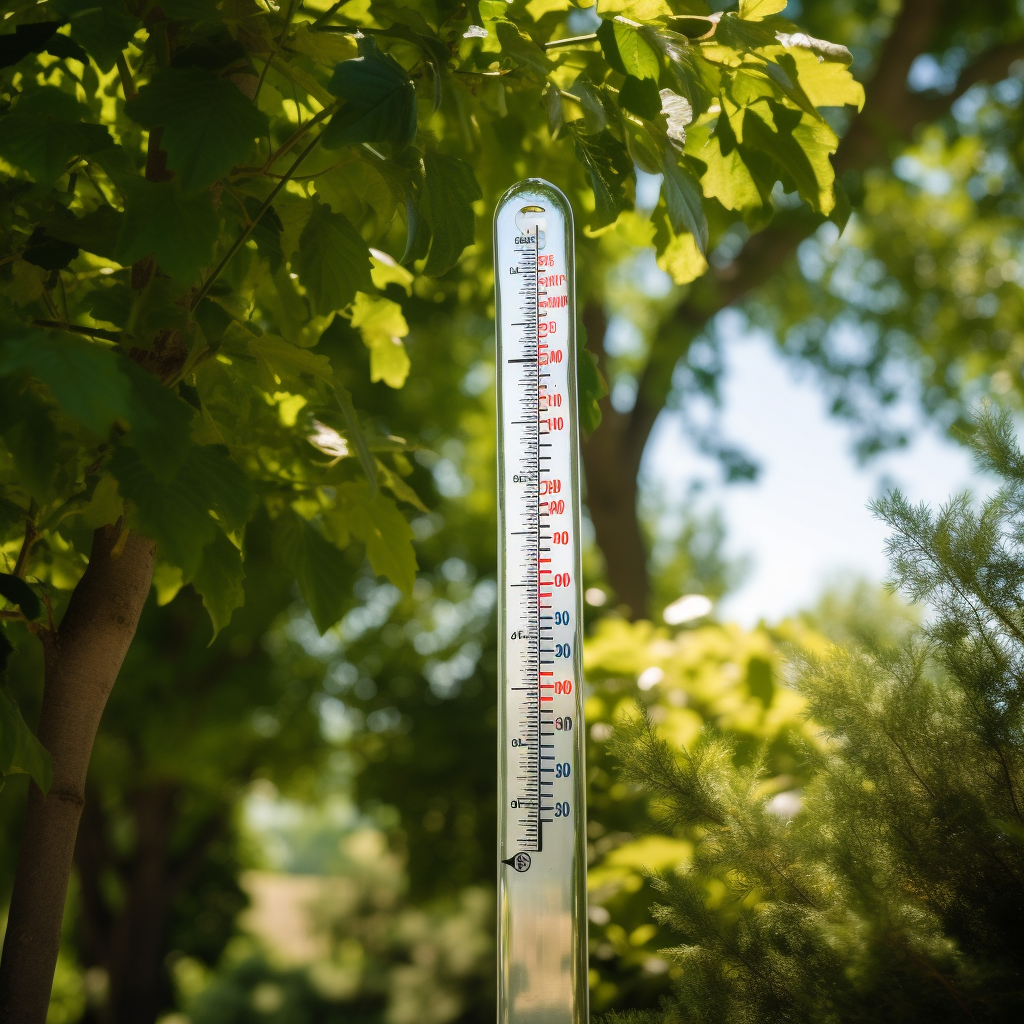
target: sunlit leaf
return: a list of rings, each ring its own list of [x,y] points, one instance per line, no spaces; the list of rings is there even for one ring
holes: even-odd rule
[[[352,326],[358,329],[371,354],[371,380],[375,382],[382,380],[392,388],[402,388],[410,370],[410,362],[401,338],[408,334],[408,326],[400,306],[389,299],[371,296],[361,292],[356,297],[352,313]]]

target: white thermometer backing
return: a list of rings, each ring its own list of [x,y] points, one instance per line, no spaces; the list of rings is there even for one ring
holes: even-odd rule
[[[494,214],[494,251],[497,348],[499,535],[499,883],[498,888],[499,1024],[586,1024],[588,1018],[584,725],[582,712],[580,502],[577,414],[573,229],[571,208],[561,191],[545,181],[527,178],[504,194]]]

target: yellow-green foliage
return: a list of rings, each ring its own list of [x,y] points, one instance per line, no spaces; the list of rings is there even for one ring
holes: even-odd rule
[[[828,644],[823,635],[798,622],[747,630],[734,624],[712,624],[676,631],[647,622],[630,623],[610,617],[601,622],[586,647],[589,807],[589,879],[591,906],[592,998],[594,1010],[652,998],[677,970],[656,954],[670,940],[666,930],[650,921],[649,906],[655,897],[647,881],[649,873],[670,872],[688,864],[693,847],[686,836],[658,834],[649,799],[623,781],[606,748],[615,724],[636,717],[638,700],[646,707],[660,734],[675,746],[691,745],[707,724],[730,735],[735,742],[736,762],[748,765],[762,748],[767,749],[767,773],[762,785],[771,792],[788,791],[802,782],[799,744],[812,739],[813,730],[804,719],[804,700],[786,684],[786,648],[822,653]]]

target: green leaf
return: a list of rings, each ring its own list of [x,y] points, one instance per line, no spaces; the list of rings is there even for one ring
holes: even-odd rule
[[[89,112],[70,95],[50,85],[22,96],[11,113],[0,119],[0,156],[26,171],[40,186],[49,187],[62,176],[73,157],[94,153],[114,144],[107,128],[97,124],[82,123],[82,118]]]
[[[62,21],[46,21],[17,25],[13,33],[0,35],[0,67],[9,67],[15,65],[27,55],[40,52],[48,49],[48,45],[61,25]]]
[[[125,212],[117,242],[117,261],[126,265],[152,254],[160,268],[177,280],[187,284],[196,281],[201,268],[212,261],[219,225],[211,194],[207,193],[186,197],[176,180],[158,183],[139,178],[132,178],[126,188]]]
[[[344,215],[332,212],[329,207],[318,203],[301,233],[295,267],[302,283],[310,294],[315,312],[325,315],[349,305],[357,291],[368,291],[372,288],[370,256],[368,247],[351,223]]]
[[[335,387],[335,396],[344,418],[349,437],[354,445],[362,467],[367,478],[371,491],[375,491],[377,486],[375,462],[370,452],[366,436],[359,421],[353,402],[351,394],[342,386],[338,383]]]
[[[743,147],[760,150],[783,170],[804,200],[817,212],[827,215],[836,204],[833,189],[834,174],[828,155],[836,149],[835,137],[826,124],[804,118],[801,114],[778,103],[769,102],[772,124],[763,119],[751,106],[745,109],[743,121]]]
[[[0,676],[6,671],[9,656],[14,653],[14,649],[7,637],[5,631],[0,626]]]
[[[170,481],[178,471],[190,447],[190,431],[195,412],[191,406],[136,363],[127,359],[121,364],[133,383],[127,416],[130,429],[128,440],[150,470],[161,481]]]
[[[802,33],[780,34],[776,36],[786,49],[770,47],[765,52],[785,68],[790,78],[797,80],[808,101],[815,107],[852,105],[859,111],[864,105],[864,89],[848,70],[853,57],[846,48],[810,37]]]
[[[87,504],[81,509],[79,522],[88,529],[93,530],[105,525],[115,523],[124,513],[124,503],[118,492],[117,481],[110,475],[104,474],[97,481]]]
[[[129,117],[148,128],[164,127],[161,146],[167,153],[168,167],[179,176],[182,190],[192,192],[207,187],[249,156],[256,137],[266,134],[269,128],[268,118],[228,79],[218,76],[215,72],[194,68],[171,68],[160,69],[152,80],[140,90],[138,97],[126,103],[125,110]]]
[[[717,70],[702,57],[697,47],[693,46],[684,35],[665,29],[659,29],[651,33],[652,42],[668,59],[670,71],[677,84],[677,91],[690,102],[694,114],[699,116],[708,110],[713,93],[717,92],[719,77]]]
[[[699,137],[704,135],[706,129],[703,125],[691,128],[690,135],[691,143],[698,143],[687,148],[707,167],[701,175],[702,192],[709,198],[715,198],[728,210],[749,210],[762,206],[766,200],[744,160],[727,113],[724,109],[718,116],[715,130],[703,145],[699,145]]]
[[[705,273],[708,268],[706,260],[698,248],[696,240],[690,232],[682,235],[674,235],[656,261],[658,266],[668,274],[677,285],[688,284]]]
[[[407,237],[406,246],[400,261],[402,265],[407,265],[426,256],[430,243],[430,229],[419,208],[418,201],[414,194],[410,185],[406,185],[405,206],[407,221]]]
[[[22,252],[22,258],[28,262],[47,270],[61,270],[67,268],[71,261],[79,255],[78,246],[51,236],[42,225],[37,225]]]
[[[120,212],[109,206],[103,205],[79,218],[71,217],[55,218],[47,221],[45,226],[49,235],[69,243],[85,251],[116,261],[116,244],[123,217]]]
[[[602,20],[596,31],[596,35],[606,60],[613,70],[625,75],[627,71],[620,54],[616,40],[613,20]]]
[[[347,580],[350,576],[350,569],[343,553],[326,539],[312,524],[289,511],[280,517],[277,524],[276,538],[279,558],[295,577],[317,627],[322,635],[339,620],[350,596]]]
[[[107,72],[112,69],[119,54],[133,37],[140,24],[139,20],[127,14],[123,0],[53,0],[52,6],[70,20],[71,36],[88,51],[102,71]]]
[[[356,297],[353,309],[351,325],[358,329],[371,355],[371,382],[383,381],[392,388],[402,388],[410,370],[410,361],[401,339],[408,334],[408,326],[399,304],[386,298],[372,296],[359,292]]]
[[[465,247],[473,244],[475,223],[472,204],[483,196],[471,167],[460,159],[429,150],[422,157],[423,187],[420,210],[431,230],[431,242],[423,272],[430,276],[441,276],[456,264]]]
[[[156,541],[160,558],[180,568],[186,581],[192,579],[201,564],[203,549],[214,540],[218,527],[210,512],[216,512],[226,530],[237,531],[245,524],[251,504],[251,494],[247,478],[222,445],[192,446],[175,477],[169,483],[162,480],[148,468],[134,449],[121,445],[114,450],[108,469],[117,478],[120,494],[133,505],[128,518],[129,525]]]
[[[49,754],[26,724],[16,701],[6,685],[0,685],[0,774],[28,774],[45,794],[52,782],[52,761]],[[0,633],[0,646],[11,647]]]
[[[329,91],[344,100],[345,104],[331,119],[322,136],[321,145],[330,149],[352,144],[389,142],[400,148],[411,144],[416,136],[417,119],[415,88],[405,71],[390,55],[382,53],[369,35],[359,42],[363,56],[339,63],[328,86]]]
[[[544,51],[532,38],[522,32],[517,25],[509,21],[497,21],[494,26],[497,37],[500,43],[502,57],[511,59],[522,73],[538,83],[543,83],[555,67]]]
[[[612,223],[627,205],[626,186],[634,180],[633,165],[624,146],[607,129],[594,136],[586,136],[576,132],[572,133],[577,158],[588,172],[595,199],[595,209],[592,226],[599,227]]]
[[[384,576],[405,593],[411,594],[415,579],[417,563],[412,541],[414,536],[411,527],[394,502],[379,490],[372,494],[365,482],[344,484],[338,488],[337,509],[345,528],[365,544],[368,558],[375,574]]]
[[[244,572],[242,554],[224,534],[218,531],[211,542],[203,550],[201,562],[191,581],[193,588],[200,594],[213,626],[211,644],[221,630],[228,625],[234,610],[244,604]]]
[[[758,21],[771,15],[781,13],[786,7],[789,0],[739,0],[739,15],[741,19]]]
[[[677,163],[675,155],[670,149],[663,157],[661,168],[664,174],[663,191],[673,232],[677,234],[691,233],[702,256],[706,254],[708,235],[708,225],[702,202],[703,198],[700,183],[688,168]]]
[[[592,435],[600,425],[602,418],[602,413],[599,403],[609,393],[607,384],[599,368],[596,355],[582,346],[577,346],[577,386],[579,417],[580,426],[586,435]]]
[[[54,496],[54,483],[60,466],[59,439],[47,404],[30,389],[20,388],[16,378],[0,379],[0,433],[13,461],[14,468],[30,496],[40,504],[48,503]]]
[[[9,602],[19,606],[23,615],[33,621],[39,617],[41,610],[39,599],[29,585],[20,577],[0,572],[0,597],[4,598]]]
[[[657,82],[649,78],[640,79],[628,74],[620,90],[618,99],[620,106],[632,113],[647,120],[654,120],[661,111],[662,107]]]
[[[252,509],[252,492],[248,479],[240,466],[235,462],[225,445],[202,445],[192,448],[179,475],[185,486],[191,487],[204,496],[208,508],[216,513],[227,531],[237,533],[246,525]]]
[[[250,337],[247,341],[248,352],[256,359],[258,378],[262,387],[271,392],[282,388],[299,392],[306,386],[306,378],[317,380],[332,380],[333,374],[330,359],[309,349],[301,348],[275,335],[265,334],[258,337]]]
[[[616,20],[613,24],[614,41],[623,67],[626,73],[640,79],[649,78],[657,82],[661,67],[657,52],[639,29]]]
[[[20,332],[11,331],[0,343],[0,375],[26,371],[46,386],[62,409],[98,436],[105,438],[116,418],[128,419],[132,408],[131,385],[115,353],[109,349],[75,336],[51,332],[24,330]]]

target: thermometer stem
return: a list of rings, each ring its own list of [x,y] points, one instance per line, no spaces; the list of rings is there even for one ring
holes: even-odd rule
[[[588,1018],[584,732],[582,709],[580,531],[572,213],[564,195],[546,181],[526,180],[513,187],[499,202],[495,216],[495,256],[499,456],[499,856],[499,1024],[584,1024]]]

